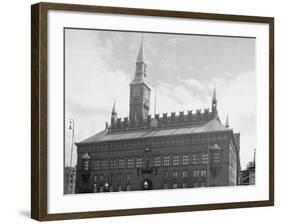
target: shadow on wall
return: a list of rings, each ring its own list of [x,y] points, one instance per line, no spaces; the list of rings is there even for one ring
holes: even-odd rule
[[[22,210],[18,211],[18,213],[19,214],[24,217],[26,218],[30,218],[31,216],[30,211],[28,210]]]

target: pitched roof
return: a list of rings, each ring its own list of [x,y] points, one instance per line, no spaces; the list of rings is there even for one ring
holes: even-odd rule
[[[105,130],[102,131],[82,141],[77,143],[78,144],[101,142],[108,141],[133,139],[140,138],[157,137],[186,134],[199,133],[201,133],[219,131],[228,131],[231,129],[226,128],[220,121],[218,118],[214,118],[216,119],[211,120],[208,122],[199,124],[184,126],[180,126],[169,128],[150,129],[132,130],[128,131],[112,132],[109,133]]]

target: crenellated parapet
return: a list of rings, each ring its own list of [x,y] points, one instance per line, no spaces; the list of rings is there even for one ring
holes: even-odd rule
[[[121,118],[117,118],[116,122],[111,123],[111,125],[108,129],[109,132],[119,131],[124,130],[124,131],[129,130],[145,129],[149,129],[169,127],[185,125],[189,125],[208,122],[214,118],[216,114],[208,109],[204,109],[204,111],[197,109],[196,111],[188,110],[187,112],[181,111],[177,113],[175,112],[169,113],[171,114],[164,113],[161,115],[157,114],[153,117],[149,114],[145,120],[141,118],[131,121],[126,117],[122,119]]]

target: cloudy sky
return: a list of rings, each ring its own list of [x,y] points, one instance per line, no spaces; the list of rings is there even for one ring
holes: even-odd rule
[[[148,66],[147,71],[149,82],[152,88],[151,101],[151,111],[153,113],[155,88],[157,85],[157,113],[172,112],[211,108],[211,102],[213,89],[216,85],[219,116],[222,122],[225,123],[226,115],[229,115],[230,126],[236,132],[241,132],[241,163],[243,168],[253,157],[253,152],[256,145],[256,86],[255,39],[249,38],[225,37],[148,33],[144,33],[144,44],[145,60]],[[92,30],[65,29],[65,112],[66,126],[65,151],[66,165],[70,160],[70,153],[71,132],[68,128],[68,120],[72,117],[75,121],[75,142],[82,140],[104,129],[106,121],[110,122],[110,116],[113,103],[115,98],[118,117],[127,117],[129,112],[129,84],[134,75],[136,59],[141,39],[141,33],[135,32],[127,32]],[[76,154],[72,160],[76,162]]]

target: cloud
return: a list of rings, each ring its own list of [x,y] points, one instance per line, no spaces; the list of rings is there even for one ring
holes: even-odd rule
[[[90,35],[91,38],[84,39],[82,40],[76,37],[77,33],[67,36],[66,43],[71,45],[71,51],[66,51],[66,63],[65,92],[65,115],[66,123],[72,117],[75,121],[75,142],[82,140],[102,130],[105,126],[105,122],[110,120],[111,111],[114,100],[116,99],[119,116],[127,116],[129,108],[129,89],[130,75],[122,70],[112,68],[109,61],[107,59],[107,55],[112,54],[112,44],[108,39],[104,45],[100,45],[100,42],[97,36]],[[70,151],[71,133],[66,124],[65,135],[65,147],[66,151],[65,158],[67,164],[70,160]],[[77,160],[75,154],[73,161]]]
[[[230,126],[237,132],[241,133],[240,139],[241,155],[241,163],[244,168],[248,161],[252,160],[253,156],[253,151],[256,146],[256,141],[257,119],[256,115],[257,105],[256,91],[257,93],[256,82],[256,76],[255,72],[246,72],[232,77],[236,77],[230,81],[227,79],[219,79],[215,80],[217,87],[217,89],[219,112],[221,116],[225,120],[227,113],[229,114]]]
[[[189,87],[197,89],[195,90],[204,91],[206,88],[207,87],[198,80],[191,78],[189,79],[185,79],[187,80],[182,79],[182,82],[186,84]]]
[[[242,73],[234,76],[235,78],[231,80],[227,79],[218,79],[214,78],[212,82],[199,82],[199,80],[193,79],[182,79],[178,80],[180,84],[168,83],[160,82],[157,87],[157,113],[171,112],[175,112],[199,109],[210,108],[212,99],[213,83],[216,83],[219,116],[223,124],[225,122],[227,114],[229,115],[230,127],[236,132],[241,132],[241,140],[240,144],[241,150],[241,158],[242,166],[245,167],[246,163],[253,158],[253,150],[256,146],[256,80],[254,72],[248,72],[246,73]]]

